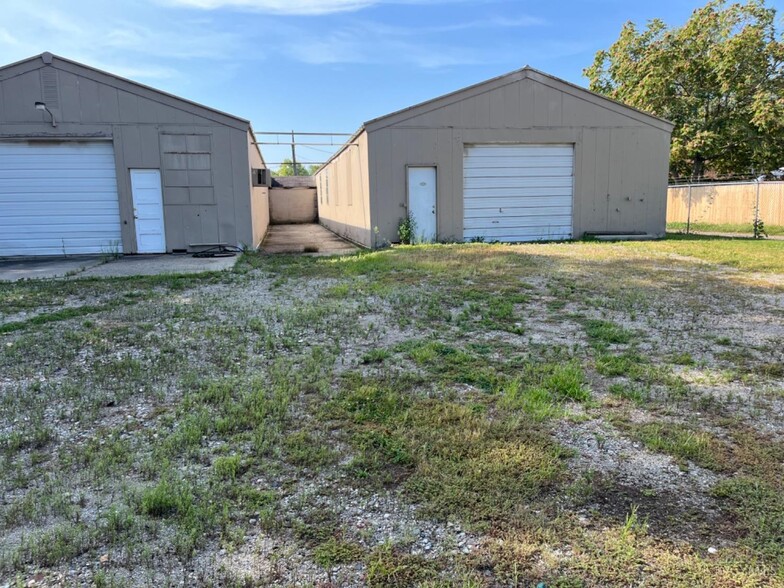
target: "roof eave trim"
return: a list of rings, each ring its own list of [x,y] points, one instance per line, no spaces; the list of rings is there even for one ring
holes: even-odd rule
[[[326,162],[322,164],[315,174],[316,176],[322,171],[333,161],[344,152],[352,145],[355,144],[356,140],[361,134],[367,130],[364,124],[333,154]]]

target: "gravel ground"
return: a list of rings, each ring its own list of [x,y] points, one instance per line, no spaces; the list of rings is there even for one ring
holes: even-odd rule
[[[651,449],[631,435],[628,428],[652,423],[699,424],[703,430],[723,440],[742,424],[776,440],[784,440],[784,374],[773,368],[784,364],[784,301],[779,277],[752,276],[683,258],[654,257],[629,276],[615,258],[590,261],[556,248],[544,271],[527,273],[519,282],[529,301],[518,304],[509,329],[459,327],[460,316],[474,312],[468,302],[450,300],[440,320],[415,315],[446,286],[421,283],[411,286],[411,300],[382,290],[361,293],[375,285],[361,277],[290,276],[273,269],[252,270],[238,278],[189,284],[183,291],[155,282],[137,302],[114,306],[106,311],[6,333],[1,341],[5,352],[0,369],[0,433],[3,462],[0,507],[0,586],[189,585],[262,586],[368,586],[370,556],[388,546],[427,565],[440,565],[442,580],[460,585],[508,585],[485,571],[477,574],[482,583],[460,584],[458,570],[499,540],[496,530],[455,520],[433,520],[422,514],[422,505],[399,487],[364,487],[345,467],[355,455],[336,424],[320,416],[322,396],[340,388],[341,379],[355,373],[367,378],[397,374],[433,375],[399,350],[408,343],[430,337],[465,350],[471,344],[492,345],[487,365],[528,357],[545,348],[566,350],[583,364],[593,402],[568,404],[563,415],[547,420],[546,431],[568,454],[564,461],[569,483],[582,480],[604,489],[577,505],[565,499],[563,503],[589,532],[603,530],[638,506],[655,536],[711,548],[731,548],[738,539],[711,490],[736,472],[715,470]],[[301,367],[316,350],[330,360],[325,381],[293,399],[278,427],[312,434],[339,459],[306,466],[287,463],[285,438],[262,459],[250,434],[227,442],[202,440],[171,463],[190,479],[212,480],[217,459],[241,453],[245,487],[274,494],[274,525],[265,520],[263,511],[237,507],[219,533],[206,532],[189,559],[177,556],[173,527],[157,519],[143,519],[116,544],[103,538],[87,541],[84,548],[53,557],[18,555],[28,539],[64,524],[101,528],[112,504],[139,510],[139,493],[149,486],[152,452],[192,414],[182,400],[201,383],[220,378],[269,381],[282,363],[292,362],[287,381],[309,377]],[[601,376],[594,362],[599,354],[621,355],[631,348],[687,390],[687,400],[642,404],[627,403],[610,391],[613,384],[630,384],[628,376]],[[296,535],[297,524],[328,512],[344,541],[366,555],[326,566],[317,554],[317,543]],[[84,290],[37,307],[0,313],[0,325],[23,321],[60,309],[110,303],[117,297]],[[97,453],[117,442],[117,470],[96,481],[96,463],[65,470],[67,454],[81,455],[93,443]],[[633,335],[633,343],[599,345],[585,333],[590,320],[608,322]],[[425,386],[429,396],[467,399],[480,392],[475,385],[434,380]],[[51,437],[39,442],[19,440],[43,427]],[[551,556],[557,567],[570,560],[571,548]],[[368,352],[381,349],[390,356],[379,362],[368,360]],[[669,384],[651,383],[652,397],[663,394]],[[712,401],[705,413],[695,408],[705,397]],[[35,494],[28,512],[20,505]],[[374,586],[407,585],[386,580]],[[686,356],[685,365],[667,359]],[[531,573],[548,567],[540,561]],[[748,279],[765,285],[749,288]],[[565,293],[564,284],[578,285]]]

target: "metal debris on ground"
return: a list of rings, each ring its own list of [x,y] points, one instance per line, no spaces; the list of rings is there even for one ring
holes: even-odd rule
[[[192,257],[197,258],[229,257],[232,257],[242,252],[242,249],[238,247],[229,245],[216,245],[218,246],[211,247],[205,250],[193,253]]]

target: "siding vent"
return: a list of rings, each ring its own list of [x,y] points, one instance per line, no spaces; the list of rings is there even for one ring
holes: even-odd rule
[[[40,70],[41,74],[42,99],[49,109],[58,109],[60,108],[57,70],[52,67],[45,67]]]

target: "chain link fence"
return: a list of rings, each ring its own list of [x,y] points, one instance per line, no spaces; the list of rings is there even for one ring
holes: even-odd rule
[[[667,230],[689,233],[734,234],[754,235],[755,223],[764,228],[765,232],[772,236],[784,236],[784,182],[780,181],[761,182],[748,181],[727,183],[705,183],[670,186],[668,190],[667,217]]]

